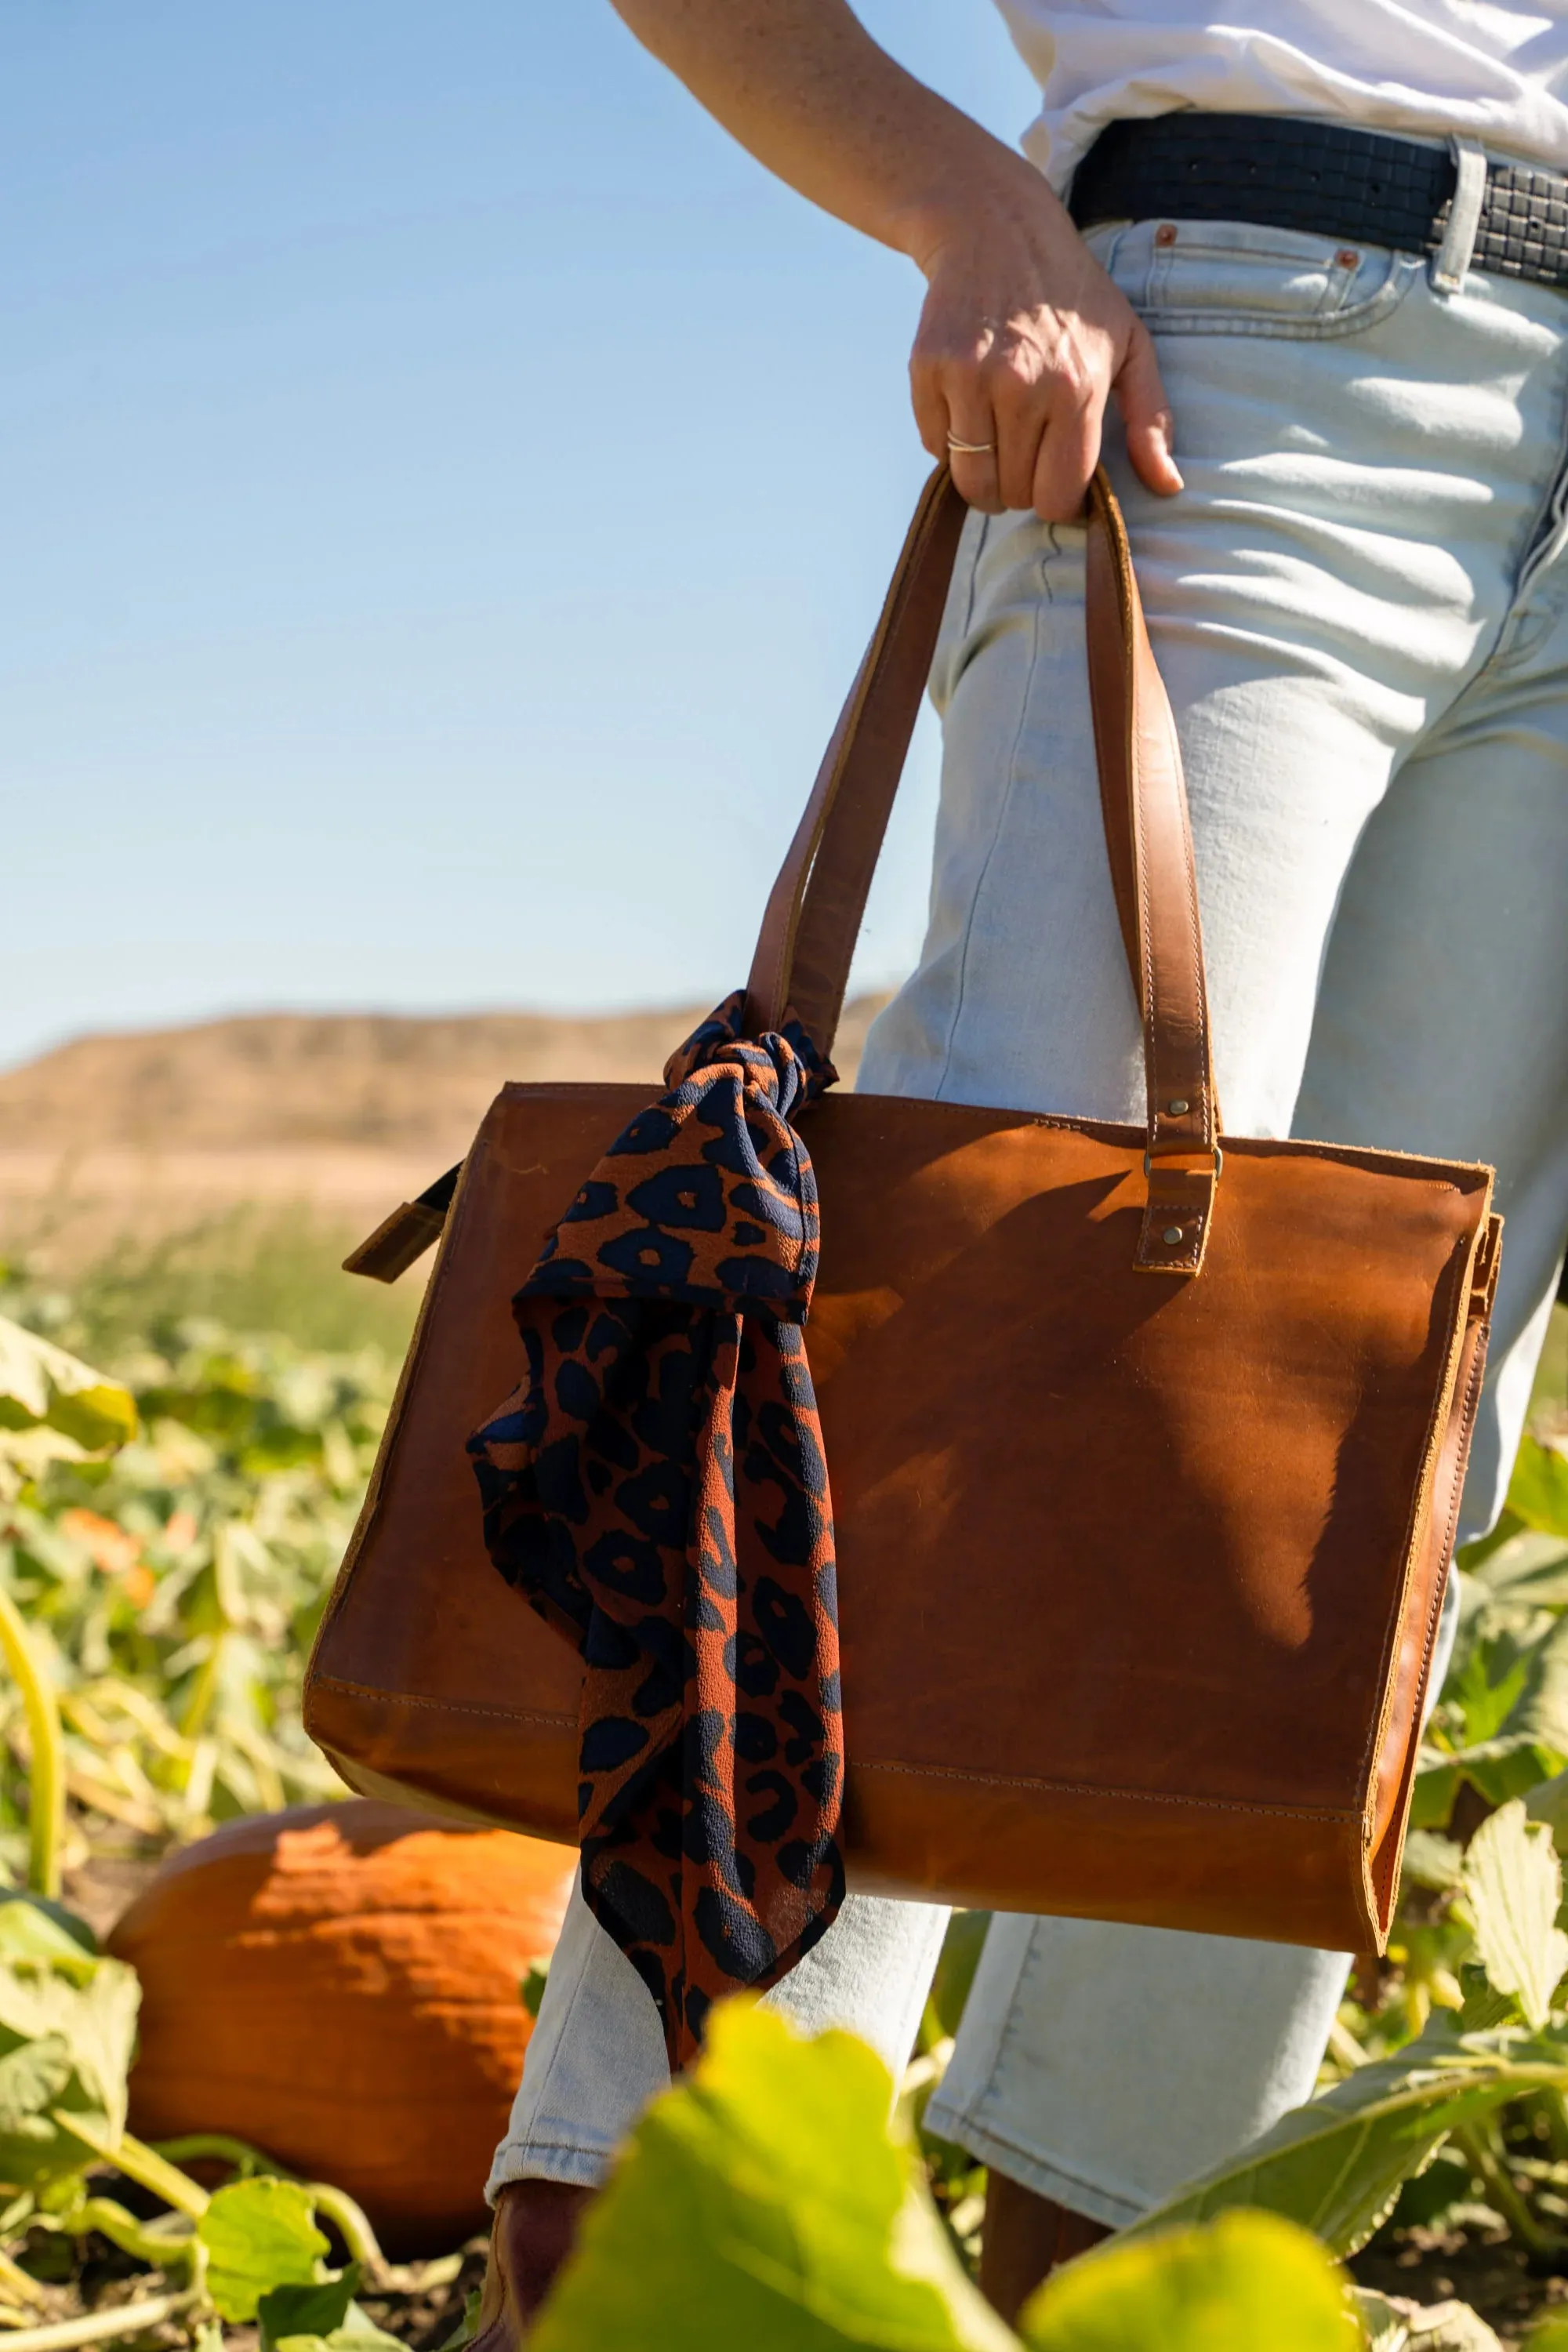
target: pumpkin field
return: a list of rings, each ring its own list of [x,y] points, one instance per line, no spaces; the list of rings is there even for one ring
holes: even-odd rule
[[[460,2345],[480,2322],[486,2169],[517,2079],[571,1878],[571,1852],[347,1797],[300,1726],[301,1666],[367,1479],[413,1299],[345,1301],[322,1236],[218,1290],[153,1254],[92,1270],[68,1294],[12,1265],[0,1292],[0,2352],[114,2343],[294,2352]],[[639,2124],[531,2340],[544,2352],[735,2347],[1226,2352],[1568,2347],[1568,1969],[1559,1846],[1568,1846],[1568,1325],[1561,1309],[1503,1524],[1465,1557],[1461,1636],[1423,1757],[1398,1926],[1387,1959],[1358,1961],[1314,2100],[1233,2161],[1043,2288],[1013,2334],[973,2286],[985,2177],[966,2155],[921,2133],[987,1927],[984,1914],[958,1914],[895,2114],[880,2062],[847,2034],[801,2042],[767,2010],[721,2009],[700,2064]]]

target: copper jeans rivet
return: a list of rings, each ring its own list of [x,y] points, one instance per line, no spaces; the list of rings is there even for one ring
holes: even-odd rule
[[[1155,234],[1154,241],[1157,246],[1167,247],[1176,242],[1177,232],[1175,226],[1168,222],[1160,226]]]

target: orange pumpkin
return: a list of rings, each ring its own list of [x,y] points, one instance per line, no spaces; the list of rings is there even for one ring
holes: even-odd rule
[[[445,2251],[486,2223],[482,2187],[517,2084],[531,2023],[519,1993],[527,1965],[553,1948],[577,1861],[574,1851],[503,1832],[465,1829],[381,1802],[358,1800],[239,1819],[169,1857],[108,1938],[110,1950],[137,1969],[142,1987],[139,2052],[131,2080],[131,2127],[144,2139],[219,2130],[253,2143],[295,2172],[342,2187],[364,2207],[388,2252],[405,2256]]]

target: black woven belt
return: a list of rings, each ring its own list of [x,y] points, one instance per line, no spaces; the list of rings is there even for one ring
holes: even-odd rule
[[[1239,221],[1420,253],[1436,253],[1441,244],[1458,177],[1452,152],[1348,126],[1272,116],[1179,111],[1146,120],[1121,120],[1109,124],[1079,163],[1072,184],[1068,208],[1080,229],[1110,220],[1162,218]],[[1489,163],[1472,268],[1568,288],[1568,179],[1542,169]]]

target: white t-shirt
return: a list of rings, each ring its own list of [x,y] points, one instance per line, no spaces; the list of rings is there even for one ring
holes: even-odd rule
[[[1497,0],[1241,0],[1205,8],[1190,0],[998,0],[1017,47],[1042,87],[1045,106],[1022,143],[1058,188],[1102,126],[1117,117],[1146,117],[1181,108],[1327,118],[1429,139],[1459,132],[1503,154],[1568,172],[1568,0],[1509,6]]]

